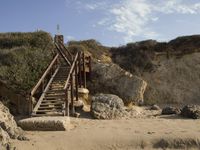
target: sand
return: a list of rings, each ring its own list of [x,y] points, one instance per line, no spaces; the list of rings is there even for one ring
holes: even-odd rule
[[[30,137],[30,141],[18,141],[16,140],[12,141],[18,150],[123,150],[146,149],[155,149],[153,148],[165,149],[166,147],[174,149],[176,148],[185,149],[200,149],[200,120],[185,119],[174,116],[157,116],[159,117],[150,118],[146,117],[138,118],[115,120],[95,120],[88,118],[71,118],[71,122],[72,126],[69,131],[62,131],[30,132],[26,132],[29,139]]]

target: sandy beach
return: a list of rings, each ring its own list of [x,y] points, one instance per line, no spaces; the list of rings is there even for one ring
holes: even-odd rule
[[[148,118],[138,118],[115,120],[96,120],[84,118],[71,118],[71,123],[72,127],[69,131],[53,132],[48,131],[46,132],[26,132],[27,136],[30,140],[21,142],[16,140],[12,141],[17,150],[123,150],[146,149],[164,149],[168,148],[173,149],[177,148],[182,149],[200,149],[200,120],[185,119],[174,116],[158,116],[160,117]]]

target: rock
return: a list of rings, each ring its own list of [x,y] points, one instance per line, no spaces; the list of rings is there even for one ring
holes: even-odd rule
[[[20,120],[18,123],[21,128],[25,130],[34,131],[65,131],[70,129],[70,121],[69,117],[36,117],[34,118],[29,118]]]
[[[155,104],[151,106],[150,109],[151,110],[160,110],[160,107],[157,105]]]
[[[5,150],[9,149],[10,145],[10,138],[7,132],[5,132],[0,126],[0,148],[1,150]]]
[[[3,105],[1,101],[0,104],[0,127],[6,132],[7,132],[10,137],[10,138],[14,139],[18,139],[18,137],[20,137],[24,136],[24,133],[22,129],[18,127],[13,117],[10,113],[8,108]]]
[[[126,114],[126,110],[125,112],[124,105],[122,99],[115,95],[109,94],[99,94],[97,95],[92,97],[91,112],[92,116],[96,119],[117,119],[125,116]]]
[[[162,109],[162,113],[160,114],[165,115],[178,114],[180,113],[180,109],[179,109],[175,107],[169,106],[167,107],[166,107]]]
[[[117,95],[122,98],[125,104],[133,103],[138,104],[143,103],[143,95],[146,88],[147,84],[145,81],[140,78],[135,76],[119,67],[118,65],[111,63],[101,63],[97,62],[93,64],[93,83],[90,87],[90,91],[94,93],[106,93],[113,94]]]
[[[196,119],[200,119],[200,106],[198,105],[186,105],[186,106],[182,108],[181,113],[182,116],[188,118]]]

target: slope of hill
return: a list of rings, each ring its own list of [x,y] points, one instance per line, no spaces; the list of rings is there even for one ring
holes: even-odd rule
[[[0,36],[0,81],[6,84],[13,89],[17,91],[23,91],[30,90],[32,87],[36,82],[43,72],[48,65],[53,55],[52,51],[53,49],[53,44],[52,37],[48,33],[41,31],[37,32],[29,33],[1,33]]]
[[[200,88],[199,83],[200,85],[200,35],[196,35],[190,36],[179,37],[167,43],[161,43],[151,40],[133,43],[128,44],[125,46],[111,49],[112,56],[112,60],[117,64],[123,68],[140,77],[144,79],[148,84],[147,88],[145,92],[145,100],[146,104],[161,103],[175,103],[179,104],[192,103],[200,103],[200,96],[199,92]]]
[[[110,48],[102,45],[100,43],[93,39],[89,39],[91,40],[77,41],[72,41],[68,42],[67,47],[68,45],[69,50],[73,52],[74,51],[81,50],[85,52],[87,56],[88,55],[92,56],[92,58],[96,60],[100,60],[104,62],[111,62],[111,57]]]
[[[150,40],[132,43],[130,43],[125,46],[111,48],[103,46],[94,40],[83,41],[77,42],[69,42],[69,47],[73,49],[73,48],[82,49],[87,52],[95,58],[94,60],[99,60],[103,62],[106,62],[118,64],[120,67],[140,77],[149,83],[145,92],[144,99],[146,104],[161,103],[161,104],[172,103],[178,104],[193,103],[200,103],[200,96],[199,92],[200,88],[199,86],[200,82],[200,35],[194,35],[190,36],[179,37],[169,42],[158,42],[154,40]]]

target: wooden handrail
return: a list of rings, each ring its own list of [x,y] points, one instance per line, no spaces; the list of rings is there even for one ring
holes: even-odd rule
[[[48,74],[56,62],[59,56],[59,54],[57,54],[52,61],[42,76],[37,83],[33,89],[32,88],[31,95],[33,96],[37,90],[44,80],[45,78]]]
[[[70,77],[74,70],[76,62],[78,59],[79,54],[77,51],[77,54],[76,54],[73,62],[70,69],[66,82],[64,88],[64,90],[66,90],[70,80]]]
[[[71,66],[71,62],[70,61],[62,51],[58,45],[59,44],[55,43],[56,48],[61,55],[68,64],[69,65]]]
[[[60,44],[65,50],[68,54],[70,58],[70,60],[73,60],[73,56],[69,50],[63,45],[65,44]]]

